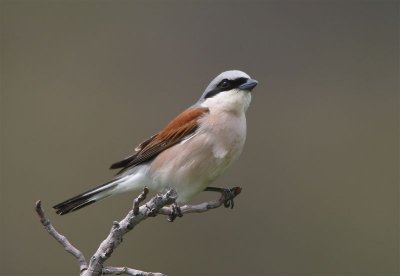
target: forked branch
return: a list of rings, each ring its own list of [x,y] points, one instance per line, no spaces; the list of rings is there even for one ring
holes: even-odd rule
[[[176,216],[176,208],[173,204],[178,196],[174,190],[170,190],[164,194],[155,196],[149,200],[146,204],[139,206],[146,198],[149,189],[145,188],[142,192],[134,201],[133,207],[125,217],[120,222],[114,221],[109,234],[106,239],[102,242],[88,264],[82,252],[72,245],[65,236],[61,235],[52,225],[47,217],[46,217],[40,200],[36,202],[35,209],[40,218],[40,220],[46,231],[62,245],[66,251],[73,255],[78,260],[81,276],[91,276],[108,275],[113,274],[118,275],[122,274],[140,276],[162,276],[162,273],[147,272],[125,267],[105,267],[103,263],[110,257],[113,252],[120,244],[124,235],[131,230],[138,224],[149,217],[153,217],[159,214],[167,215],[172,222]],[[233,202],[233,198],[241,192],[241,187],[230,188],[230,194],[223,193],[220,198],[216,200],[195,205],[186,205],[179,208],[179,215],[187,213],[200,213],[225,205],[225,207],[231,206],[226,202]]]

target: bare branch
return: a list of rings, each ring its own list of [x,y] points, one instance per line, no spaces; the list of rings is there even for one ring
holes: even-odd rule
[[[162,195],[157,195],[148,202],[140,207],[137,212],[137,215],[134,214],[136,203],[144,200],[147,193],[147,187],[136,200],[133,209],[128,213],[126,217],[119,222],[114,222],[108,237],[101,243],[98,249],[91,259],[87,270],[81,276],[85,276],[101,275],[104,262],[110,257],[112,253],[119,245],[122,241],[123,235],[130,231],[138,224],[149,217],[156,216],[161,208],[167,205],[174,203],[177,197],[176,191],[171,190]]]
[[[163,273],[146,272],[125,267],[104,267],[103,264],[107,260],[122,241],[123,236],[141,222],[149,217],[153,217],[159,214],[168,215],[171,222],[176,216],[176,209],[179,209],[178,217],[186,213],[201,213],[224,205],[226,207],[233,207],[233,200],[241,191],[241,187],[234,187],[234,188],[221,190],[221,197],[217,200],[210,201],[195,205],[187,205],[180,207],[174,205],[177,195],[175,191],[171,190],[161,195],[157,195],[151,199],[145,204],[139,207],[140,203],[145,200],[149,190],[145,187],[142,192],[134,201],[132,210],[120,221],[114,221],[112,227],[108,236],[100,245],[95,254],[91,257],[89,265],[87,263],[82,253],[77,249],[63,236],[57,232],[45,215],[40,201],[36,202],[36,210],[41,220],[42,224],[49,234],[55,238],[64,248],[68,252],[70,253],[79,261],[81,276],[97,276],[111,274],[119,275],[124,274],[138,276],[163,276]]]
[[[133,213],[134,215],[138,215],[139,211],[139,204],[145,200],[147,195],[149,191],[147,187],[145,187],[140,195],[136,198],[135,197],[133,208]]]
[[[113,274],[118,275],[125,274],[133,276],[165,276],[165,275],[161,273],[147,272],[142,271],[130,268],[124,267],[105,267],[104,269],[103,267],[102,274],[104,275]]]
[[[80,251],[71,244],[66,237],[57,232],[50,222],[48,218],[45,216],[44,211],[41,205],[41,200],[37,201],[35,205],[35,209],[37,213],[40,218],[40,220],[46,231],[62,245],[66,251],[73,255],[78,261],[79,262],[80,272],[81,272],[87,269],[87,263],[81,251]]]
[[[180,212],[183,216],[183,214],[192,213],[200,213],[208,211],[208,210],[217,208],[224,204],[228,201],[226,200],[233,200],[236,196],[240,194],[241,190],[241,188],[239,187],[235,187],[231,189],[232,194],[232,198],[227,198],[226,194],[222,193],[220,198],[218,200],[214,200],[207,202],[202,203],[195,205],[185,205],[180,207]],[[163,207],[159,212],[159,214],[170,216],[173,215],[174,209],[171,207]]]

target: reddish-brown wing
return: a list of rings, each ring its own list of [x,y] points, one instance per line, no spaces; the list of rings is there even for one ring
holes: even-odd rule
[[[209,108],[190,108],[180,114],[173,120],[160,132],[152,136],[152,137],[138,145],[135,149],[134,154],[122,160],[111,165],[110,169],[121,169],[116,175],[120,174],[126,170],[133,167],[150,160],[166,149],[182,141],[194,132],[198,127],[198,119],[205,114],[209,112]]]

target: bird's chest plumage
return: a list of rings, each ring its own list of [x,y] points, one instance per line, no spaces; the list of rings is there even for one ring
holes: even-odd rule
[[[242,151],[246,137],[246,120],[244,114],[236,114],[221,112],[210,113],[212,114],[205,120],[208,120],[207,126],[213,126],[206,130],[205,131],[209,134],[208,141],[209,141],[212,153],[210,157],[213,160],[209,160],[215,165],[214,170],[210,170],[210,177],[215,178],[225,170],[234,161],[235,161]]]
[[[157,188],[167,187],[171,187],[177,190],[179,196],[178,201],[184,203],[207,186],[226,170],[238,157],[242,151],[246,136],[246,121],[244,113],[240,114],[225,112],[212,111],[201,119],[200,126],[196,134],[192,137],[161,153],[153,162],[151,166],[150,172]]]

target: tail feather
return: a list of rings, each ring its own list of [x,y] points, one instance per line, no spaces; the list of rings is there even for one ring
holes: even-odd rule
[[[52,207],[56,210],[56,214],[63,215],[72,212],[87,206],[93,203],[110,195],[109,192],[117,186],[116,180],[111,181],[97,187],[60,203]]]

